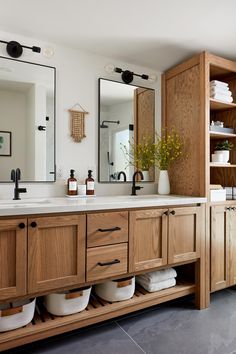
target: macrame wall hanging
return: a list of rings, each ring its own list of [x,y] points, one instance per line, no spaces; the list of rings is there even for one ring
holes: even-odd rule
[[[75,142],[81,142],[82,139],[86,137],[85,132],[85,115],[88,114],[79,103],[77,103],[70,109],[69,110],[71,117],[71,136]]]

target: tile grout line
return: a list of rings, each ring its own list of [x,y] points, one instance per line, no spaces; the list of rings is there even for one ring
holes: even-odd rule
[[[145,354],[147,354],[137,342],[125,331],[117,321],[114,321],[119,328],[125,333],[136,346],[140,348],[141,351]]]

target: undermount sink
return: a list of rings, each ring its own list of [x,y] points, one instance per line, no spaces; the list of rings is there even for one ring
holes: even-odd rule
[[[50,200],[46,199],[26,199],[22,200],[0,200],[0,208],[9,207],[28,207],[41,205],[46,205],[51,203]]]
[[[153,200],[157,199],[168,200],[176,197],[168,195],[133,195],[129,195],[127,196],[117,196],[115,197],[121,199],[126,200],[124,199],[133,200],[142,200],[149,199],[147,200],[153,199]]]

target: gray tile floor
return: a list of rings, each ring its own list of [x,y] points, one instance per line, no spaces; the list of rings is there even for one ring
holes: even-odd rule
[[[68,334],[62,335],[6,352],[4,353],[33,354],[139,354],[145,353],[148,354],[236,354],[236,290],[231,288],[223,291],[218,292],[212,295],[210,308],[205,310],[199,311],[194,308],[192,298],[183,299],[169,303],[163,304],[150,309],[126,316],[121,318],[116,321],[112,321]]]

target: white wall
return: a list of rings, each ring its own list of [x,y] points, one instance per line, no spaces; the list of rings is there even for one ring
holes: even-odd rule
[[[69,175],[69,170],[72,168],[76,170],[76,176],[81,181],[86,177],[88,168],[94,170],[96,180],[98,155],[97,148],[98,110],[98,78],[101,77],[120,81],[120,75],[115,73],[111,74],[106,73],[104,66],[109,63],[113,63],[117,66],[139,73],[152,74],[158,74],[158,80],[154,84],[135,78],[133,84],[142,85],[156,89],[156,115],[157,125],[160,126],[160,109],[161,95],[160,86],[161,82],[160,77],[160,73],[153,72],[153,70],[117,61],[115,59],[107,58],[69,48],[43,42],[39,40],[19,36],[19,35],[0,32],[1,39],[6,41],[15,40],[25,45],[31,46],[33,45],[40,46],[42,49],[49,45],[53,47],[55,51],[55,55],[50,59],[45,58],[42,54],[33,53],[25,48],[21,60],[36,62],[56,67],[57,71],[56,102],[56,161],[57,167],[62,173],[62,177],[57,179],[57,183],[44,183],[24,184],[27,188],[27,197],[58,196],[63,196],[65,191],[64,184]],[[86,116],[86,138],[80,143],[74,143],[71,138],[69,129],[70,125],[68,109],[78,102],[91,114]],[[109,194],[128,194],[130,191],[130,184],[106,184],[96,183],[96,195]],[[11,198],[13,193],[13,185],[0,184],[0,198]],[[156,185],[147,183],[142,191],[144,194],[156,192]],[[0,44],[0,55],[7,56],[5,49],[5,45]],[[25,194],[21,197],[25,198]]]

